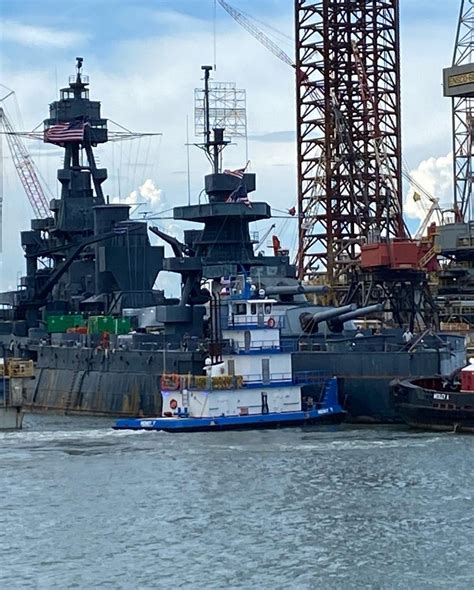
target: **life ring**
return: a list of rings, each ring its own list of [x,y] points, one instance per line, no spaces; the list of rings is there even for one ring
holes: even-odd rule
[[[275,319],[272,317],[270,317],[267,321],[267,326],[270,328],[274,328],[276,324]]]
[[[168,390],[175,390],[179,389],[180,383],[180,376],[177,374],[166,374],[161,377],[161,389]]]
[[[177,400],[173,398],[173,399],[170,400],[169,405],[172,410],[175,410],[177,408],[178,404]]]

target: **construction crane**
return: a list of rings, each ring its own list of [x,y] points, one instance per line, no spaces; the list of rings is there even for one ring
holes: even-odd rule
[[[440,213],[439,198],[430,197],[430,202],[431,204],[429,208],[424,207],[424,216],[414,236],[415,239],[417,240],[421,239],[424,235],[433,216],[436,212]],[[416,196],[419,193],[415,193]]]
[[[269,235],[270,235],[271,231],[275,229],[275,224],[272,224],[265,232],[264,234],[259,240],[257,244],[256,249],[258,250],[262,247]]]
[[[39,179],[35,165],[27,149],[20,138],[15,132],[13,126],[4,109],[0,106],[0,127],[5,135],[14,165],[27,196],[34,213],[37,218],[43,219],[51,216],[48,200]],[[0,213],[0,223],[1,221],[1,211]]]
[[[217,1],[227,13],[252,35],[252,36],[277,57],[282,61],[295,68],[294,61],[274,42],[269,38],[245,16],[239,11],[233,7],[224,0],[217,0]]]

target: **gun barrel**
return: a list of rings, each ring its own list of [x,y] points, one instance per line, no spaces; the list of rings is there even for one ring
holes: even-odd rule
[[[383,309],[383,304],[377,304],[369,306],[364,307],[345,313],[338,318],[340,321],[345,322],[356,318],[361,317],[382,311]]]
[[[313,314],[313,322],[317,323],[330,320],[335,318],[339,318],[341,316],[350,312],[353,312],[356,308],[355,304],[352,304],[317,312]]]
[[[265,289],[266,295],[283,295],[304,294],[308,294],[312,293],[319,294],[323,294],[327,293],[329,289],[327,286],[319,285],[320,286],[312,285],[305,286],[301,285],[284,285],[278,286],[270,286]]]

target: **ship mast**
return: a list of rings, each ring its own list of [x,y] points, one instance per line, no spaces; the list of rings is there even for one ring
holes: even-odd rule
[[[205,65],[200,67],[204,72],[204,129],[203,133],[204,137],[204,143],[196,145],[205,151],[207,157],[211,164],[213,174],[217,174],[221,172],[222,164],[221,152],[231,142],[224,140],[224,128],[218,127],[211,128],[209,99],[210,89],[209,83],[210,77],[210,72],[214,67]]]

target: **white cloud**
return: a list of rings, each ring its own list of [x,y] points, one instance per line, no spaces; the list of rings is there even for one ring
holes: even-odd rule
[[[49,27],[28,25],[10,20],[2,20],[2,34],[1,32],[2,41],[7,41],[30,47],[69,48],[83,42],[88,37],[83,33],[54,29]]]
[[[452,152],[445,156],[436,158],[432,157],[422,161],[416,169],[412,170],[410,174],[415,181],[433,197],[439,200],[441,208],[446,208],[452,201],[453,179],[453,157]],[[431,204],[430,200],[424,195],[420,193],[419,189],[411,185],[406,195],[404,207],[405,215],[411,218],[424,219],[425,215]],[[421,201],[415,201],[413,198],[415,192],[421,195]]]
[[[121,199],[117,196],[112,198],[112,202],[126,203],[133,206],[144,205],[144,209],[149,212],[157,213],[164,209],[166,205],[166,201],[164,191],[156,187],[154,181],[151,179],[146,179],[143,184],[131,192],[129,194],[125,199]]]

